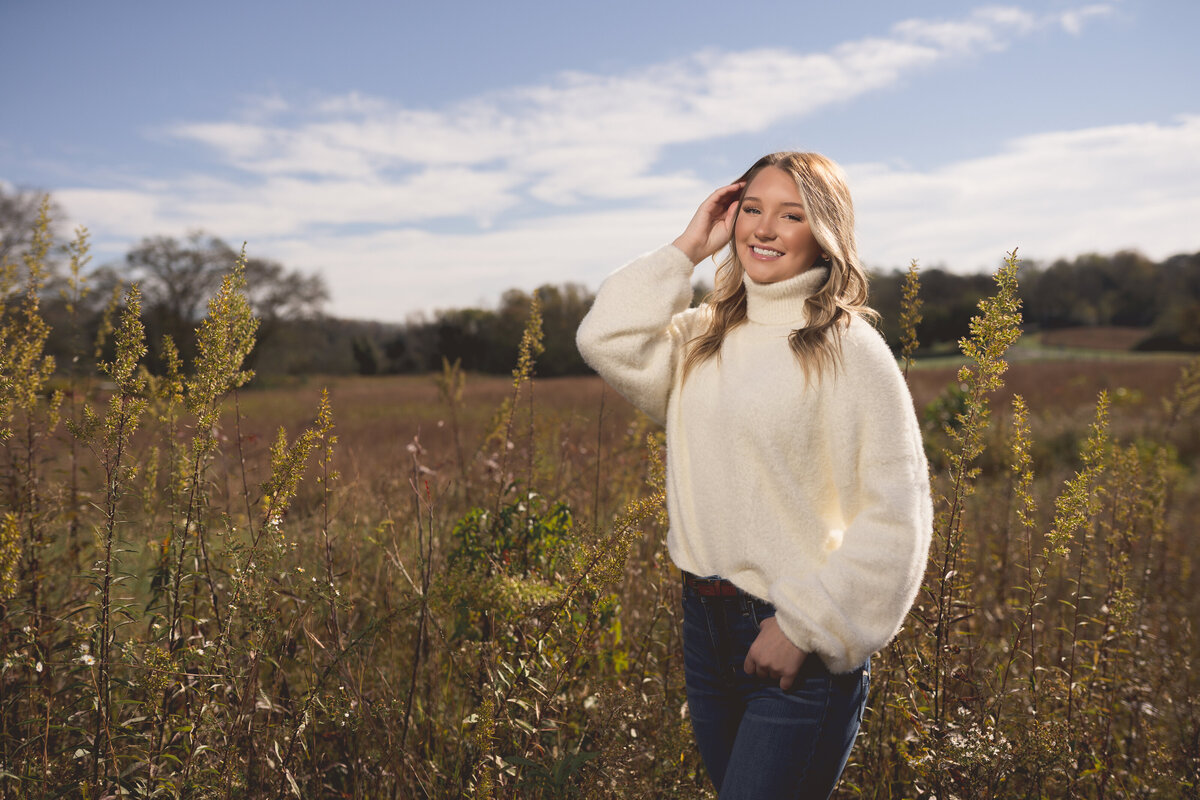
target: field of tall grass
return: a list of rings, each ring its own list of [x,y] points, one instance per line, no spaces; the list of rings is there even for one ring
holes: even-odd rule
[[[679,575],[665,554],[661,433],[595,378],[535,379],[542,330],[535,302],[512,379],[467,375],[450,363],[437,376],[255,384],[242,366],[256,330],[235,269],[208,307],[195,362],[148,375],[136,287],[115,306],[104,350],[82,341],[73,364],[50,364],[38,302],[48,244],[43,229],[23,263],[3,268],[0,328],[0,798],[114,797],[585,798],[713,797],[691,741],[684,698],[678,616]],[[999,273],[956,363],[910,364],[920,293],[915,269],[906,292],[905,370],[924,426],[935,490],[936,528],[924,589],[898,638],[875,658],[868,711],[838,798],[1200,797],[1200,701],[1191,667],[1200,652],[1192,621],[1200,611],[1194,520],[1200,515],[1200,360],[1005,361],[1021,334],[1015,255]],[[85,235],[74,243],[70,291],[84,292]]]

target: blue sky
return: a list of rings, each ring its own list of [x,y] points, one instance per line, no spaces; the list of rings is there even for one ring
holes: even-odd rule
[[[1011,247],[1036,260],[1135,247],[1153,258],[1200,250],[1200,52],[1200,4],[1194,0],[1014,0],[1010,2],[847,0],[839,3],[573,2],[211,2],[195,3],[0,0],[0,182],[51,190],[73,224],[89,226],[98,263],[115,260],[144,236],[206,230],[257,255],[326,276],[338,316],[395,320],[436,308],[494,304],[505,289],[575,281],[594,287],[625,260],[675,238],[701,199],[765,152],[783,149],[820,150],[846,167],[856,203],[860,252],[868,267],[940,266],[963,272],[992,269]]]

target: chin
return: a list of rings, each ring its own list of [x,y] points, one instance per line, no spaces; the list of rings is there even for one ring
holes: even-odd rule
[[[744,269],[750,279],[756,283],[763,284],[774,283],[794,277],[800,273],[800,271],[773,270],[766,271],[761,269]]]

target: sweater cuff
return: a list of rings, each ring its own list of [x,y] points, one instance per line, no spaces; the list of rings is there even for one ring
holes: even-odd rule
[[[686,254],[672,243],[663,246],[649,255],[656,260],[661,259],[665,265],[677,270],[690,280],[696,266]]]
[[[800,650],[808,654],[816,652],[815,641],[807,631],[793,624],[785,614],[780,614],[776,607],[776,620],[780,630],[789,641]]]

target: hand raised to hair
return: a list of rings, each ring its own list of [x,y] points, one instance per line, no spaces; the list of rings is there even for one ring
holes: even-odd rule
[[[737,200],[746,182],[738,182],[717,189],[700,206],[682,234],[674,241],[674,245],[686,254],[695,264],[712,255],[729,242],[733,231],[734,218],[737,210]]]
[[[745,673],[764,679],[779,679],[780,688],[785,691],[791,688],[806,658],[807,654],[795,646],[783,633],[774,617],[767,617],[761,624],[759,633],[750,648],[744,663]]]

